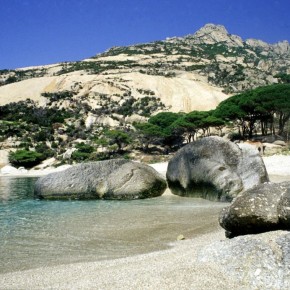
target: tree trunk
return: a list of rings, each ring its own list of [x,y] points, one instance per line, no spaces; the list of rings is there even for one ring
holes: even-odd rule
[[[261,120],[261,131],[262,135],[266,135],[265,132],[265,122]]]
[[[278,135],[282,135],[283,131],[284,133],[284,128],[287,121],[289,120],[290,114],[285,113],[287,114],[285,114],[281,112],[279,118],[279,126]]]

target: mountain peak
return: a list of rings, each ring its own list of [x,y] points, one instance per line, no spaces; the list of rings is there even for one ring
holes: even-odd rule
[[[213,44],[221,42],[227,43],[228,46],[243,46],[243,40],[238,36],[229,34],[225,27],[223,25],[207,24],[204,26],[196,32],[193,36],[194,39],[196,44],[202,43],[209,44]]]
[[[218,25],[210,23],[208,23],[199,29],[195,34],[205,34],[216,33],[220,33],[228,35],[228,31],[226,29],[223,25]]]

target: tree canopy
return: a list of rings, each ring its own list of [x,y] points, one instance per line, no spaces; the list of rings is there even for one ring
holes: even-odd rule
[[[165,135],[163,131],[160,127],[149,122],[145,122],[147,123],[135,123],[134,125],[137,130],[137,134],[139,135],[144,151],[148,151],[149,144],[151,144],[164,137],[165,137]]]
[[[122,151],[124,145],[126,145],[130,143],[131,141],[131,139],[128,133],[124,132],[125,131],[118,130],[114,129],[116,130],[108,130],[105,135],[110,139],[110,142],[108,143],[116,144],[118,147],[118,151]]]
[[[185,139],[188,143],[192,141],[197,133],[197,132],[201,130],[203,135],[209,135],[211,126],[212,127],[220,128],[225,122],[220,118],[213,115],[214,111],[193,111],[188,114],[184,113],[162,112],[148,119],[148,123],[134,124],[137,129],[137,133],[141,134],[141,141],[145,143],[145,147],[147,150],[149,145],[158,142],[164,146],[171,148],[174,146],[180,147]]]
[[[214,113],[216,117],[222,118],[227,121],[234,121],[241,127],[243,136],[247,135],[252,137],[255,126],[260,123],[263,136],[269,132],[276,134],[274,123],[276,116],[278,121],[278,134],[283,134],[285,125],[290,117],[290,84],[278,84],[269,86],[262,87],[237,95],[231,97],[219,104]]]
[[[224,125],[224,121],[220,118],[213,115],[214,111],[192,111],[191,113],[185,114],[175,121],[171,126],[174,130],[178,131],[180,134],[184,134],[186,139],[188,143],[192,141],[191,140],[195,138],[196,133],[200,130],[202,130],[204,136],[205,135],[209,135],[210,133],[210,128],[213,127],[219,127]]]

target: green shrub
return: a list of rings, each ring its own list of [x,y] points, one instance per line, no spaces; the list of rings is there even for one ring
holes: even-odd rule
[[[23,149],[24,150],[18,150],[15,152],[11,152],[9,155],[9,160],[12,165],[17,166],[23,166],[27,168],[30,168],[38,164],[43,160],[45,159],[43,155],[43,154],[36,152]]]
[[[94,151],[94,147],[84,143],[80,143],[76,145],[77,150],[72,153],[72,159],[78,162],[85,161],[85,160],[89,160],[91,156]]]
[[[5,82],[5,84],[10,84],[18,81],[18,79],[14,76],[9,76]]]
[[[54,151],[50,148],[47,146],[45,142],[41,143],[40,143],[35,146],[35,151],[38,153],[42,154],[44,159],[46,159],[54,156]]]

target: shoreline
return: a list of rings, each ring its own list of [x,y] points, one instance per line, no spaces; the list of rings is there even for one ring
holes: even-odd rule
[[[290,155],[277,154],[277,155],[266,156],[262,156],[263,160],[269,176],[282,176],[286,178],[289,177],[290,181]],[[27,170],[19,171],[18,172],[14,171],[10,173],[2,173],[0,168],[0,177],[38,177],[52,173],[62,171],[72,166],[73,165],[63,165],[58,167],[51,167],[36,169]],[[157,163],[147,164],[148,165],[154,168],[154,169],[165,177],[168,164],[168,162],[161,162]]]
[[[286,181],[290,181],[290,155],[284,155],[278,154],[280,155],[262,156],[263,160],[268,173],[270,182],[277,183]],[[0,178],[5,177],[19,178],[24,177],[40,177],[52,173],[59,172],[68,168],[72,165],[63,165],[56,168],[50,168],[52,167],[36,170],[30,170],[23,172],[19,172],[15,173],[15,172],[8,174],[4,174],[0,172]],[[159,163],[147,164],[153,168],[165,178],[166,178],[166,174],[168,162],[161,162]],[[163,194],[165,195],[172,194],[168,188]]]
[[[169,244],[170,248],[168,249],[111,260],[104,260],[93,262],[73,263],[5,273],[0,274],[0,281],[1,289],[96,289],[157,289],[208,289],[248,289],[246,285],[242,285],[225,274],[217,264],[213,264],[206,262],[201,262],[198,255],[201,250],[213,243],[226,240],[224,228],[218,227],[210,233],[200,234],[192,238],[173,242]],[[271,182],[275,182],[290,181],[290,156],[278,155],[268,156],[263,158]],[[166,172],[167,163],[148,164],[164,176]],[[29,177],[34,175],[24,173],[15,177]],[[164,194],[172,194],[168,188]],[[40,176],[46,174],[43,169]],[[11,177],[14,175],[3,175],[2,176]]]
[[[218,229],[211,233],[200,235],[192,239],[173,242],[170,249],[118,259],[93,262],[89,262],[38,268],[29,270],[0,274],[0,284],[3,289],[13,289],[17,288],[24,289],[115,289],[195,289],[209,289],[213,288],[220,289],[241,289],[238,284],[221,271],[217,265],[201,262],[198,258],[199,251],[206,246],[214,242],[226,239],[224,235],[224,230]]]

